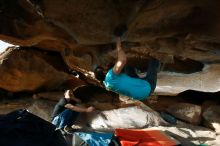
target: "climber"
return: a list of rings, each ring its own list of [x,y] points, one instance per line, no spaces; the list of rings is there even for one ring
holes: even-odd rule
[[[119,94],[121,94],[130,97],[134,99],[141,100],[147,99],[154,91],[156,86],[157,78],[157,71],[159,66],[159,62],[156,58],[149,57],[148,63],[144,69],[140,69],[136,67],[130,67],[126,65],[127,59],[126,55],[121,46],[121,38],[119,37],[120,33],[117,35],[116,42],[116,47],[118,55],[117,61],[116,62],[114,66],[108,70],[107,74],[105,73],[105,69],[102,68],[104,67],[99,66],[95,69],[94,73],[96,78],[102,82],[103,80],[104,85],[107,90],[111,90]]]
[[[56,105],[53,111],[52,116],[52,123],[59,129],[66,131],[68,131],[72,129],[71,127],[76,120],[77,117],[80,112],[92,112],[96,109],[95,108],[91,106],[87,108],[83,107],[75,106],[76,103],[81,103],[81,100],[75,97],[72,90],[66,90],[64,94],[64,97],[60,99],[58,103]]]

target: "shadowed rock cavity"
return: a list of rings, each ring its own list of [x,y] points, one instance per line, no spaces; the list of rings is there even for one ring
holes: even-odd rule
[[[179,58],[175,57],[173,63],[162,64],[161,70],[163,71],[174,72],[178,73],[189,74],[202,71],[204,66],[204,64],[200,62],[193,60],[189,59],[181,60]]]

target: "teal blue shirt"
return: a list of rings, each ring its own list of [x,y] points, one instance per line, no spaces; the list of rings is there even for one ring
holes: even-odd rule
[[[119,94],[125,95],[134,99],[140,100],[144,100],[145,99],[150,95],[151,89],[150,83],[142,79],[136,78],[131,77],[124,73],[116,74],[114,73],[112,69],[110,69],[106,75],[104,82],[106,89],[111,90]]]

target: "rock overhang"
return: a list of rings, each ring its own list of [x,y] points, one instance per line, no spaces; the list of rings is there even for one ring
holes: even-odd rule
[[[122,37],[125,50],[131,63],[146,59],[147,54],[153,56],[159,59],[163,64],[175,64],[177,58],[184,65],[190,65],[199,69],[200,73],[203,74],[203,66],[211,64],[216,64],[220,61],[219,52],[220,43],[219,30],[220,22],[219,17],[220,5],[218,0],[207,0],[195,1],[185,0],[179,1],[171,0],[153,0],[149,1],[139,0],[135,1],[131,0],[109,0],[105,1],[99,0],[94,1],[90,0],[81,1],[39,0],[41,1],[31,0],[20,0],[16,1],[10,0],[2,0],[0,4],[1,15],[0,39],[17,45],[29,47],[34,47],[49,51],[60,52],[66,64],[73,69],[81,68],[87,71],[91,71],[94,63],[103,65],[107,62],[115,59],[113,30],[119,25],[123,24],[127,25],[128,30]],[[197,70],[186,68],[191,75]],[[173,72],[168,66],[168,71]],[[183,72],[182,76],[186,75]]]

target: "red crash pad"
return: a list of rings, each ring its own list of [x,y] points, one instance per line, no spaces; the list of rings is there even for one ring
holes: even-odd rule
[[[181,144],[178,141],[167,135],[162,131],[156,130],[143,130],[125,129],[116,129],[115,132],[116,135],[119,139],[121,146],[176,146]]]

